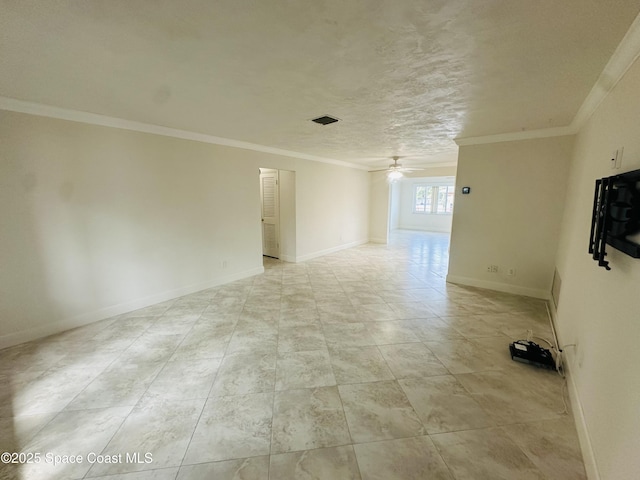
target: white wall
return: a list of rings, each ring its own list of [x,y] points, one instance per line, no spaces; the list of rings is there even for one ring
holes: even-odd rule
[[[600,269],[587,252],[594,185],[597,178],[640,168],[640,60],[636,62],[577,135],[568,184],[566,205],[557,257],[557,267],[562,281],[556,322],[561,343],[578,345],[566,349],[570,375],[570,386],[576,405],[575,414],[585,449],[587,469],[595,473],[590,477],[605,480],[619,480],[637,478],[640,471],[640,385],[640,349],[637,344],[640,337],[640,259],[634,259],[611,248],[607,249],[611,270]],[[610,153],[622,145],[624,149],[622,170],[609,170]]]
[[[279,184],[280,228],[280,260],[291,262],[296,262],[296,203],[295,172],[284,170],[279,170]]]
[[[10,112],[0,111],[0,299],[0,348],[262,271],[258,167],[278,168],[296,172],[296,254],[311,256],[367,240],[369,177],[365,171],[241,149]]]
[[[297,261],[302,261],[349,246],[365,243],[368,239],[369,209],[369,174],[365,171],[316,162],[298,161],[296,165],[296,187]]]
[[[574,136],[550,138],[467,146],[460,146],[456,181],[457,185],[452,229],[448,281],[544,298],[549,295],[554,270],[556,252],[564,204],[566,184]],[[498,265],[499,273],[486,272],[488,265]],[[461,195],[461,186],[471,186],[471,194]],[[509,268],[515,268],[516,276],[506,274]]]
[[[370,173],[369,217],[369,240],[372,242],[386,244],[388,240],[389,220],[390,189],[387,179],[386,172]]]
[[[397,208],[399,219],[397,228],[403,229],[429,231],[442,232],[450,232],[452,223],[452,214],[435,214],[413,213],[413,206],[414,198],[413,196],[414,186],[419,184],[438,185],[455,184],[453,177],[410,177],[402,179],[398,184],[400,192]]]
[[[402,188],[402,181],[398,182],[392,183],[390,185],[390,196],[389,219],[389,226],[390,230],[394,230],[400,228],[400,211],[401,207],[400,204]]]

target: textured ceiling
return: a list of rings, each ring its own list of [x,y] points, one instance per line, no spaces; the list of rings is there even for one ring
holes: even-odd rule
[[[315,1],[176,0],[16,1],[2,0],[0,8],[0,95],[23,100],[196,132],[370,166],[385,165],[393,154],[405,157],[407,165],[455,159],[456,146],[452,139],[564,126],[569,124],[640,9],[638,0],[464,0],[355,0]],[[325,113],[340,118],[341,122],[324,127],[308,121]]]

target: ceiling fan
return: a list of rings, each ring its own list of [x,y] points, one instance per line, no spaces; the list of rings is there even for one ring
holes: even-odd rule
[[[403,173],[408,172],[420,170],[419,168],[414,168],[404,167],[397,161],[401,158],[398,156],[392,156],[394,163],[389,165],[389,167],[385,169],[380,169],[369,171],[369,173],[384,171],[387,171],[387,177],[389,181],[396,181],[404,176]]]

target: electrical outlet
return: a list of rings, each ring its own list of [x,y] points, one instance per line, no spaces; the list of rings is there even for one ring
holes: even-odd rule
[[[491,273],[498,273],[499,269],[497,265],[490,265],[488,271]]]
[[[507,276],[514,276],[516,275],[516,271],[515,268],[511,267],[512,268],[508,268],[507,272]]]
[[[226,269],[228,266],[228,262],[227,260],[223,260],[222,262],[221,260],[221,265],[222,269]]]

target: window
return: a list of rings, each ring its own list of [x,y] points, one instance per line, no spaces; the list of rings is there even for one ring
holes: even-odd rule
[[[414,185],[413,198],[413,213],[438,214],[451,214],[453,210],[454,196],[455,189],[453,185]]]

